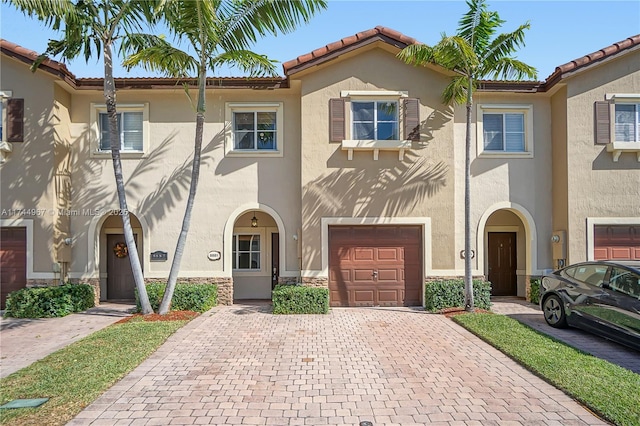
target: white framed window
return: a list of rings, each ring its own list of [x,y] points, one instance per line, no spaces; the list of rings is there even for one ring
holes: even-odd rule
[[[477,121],[477,145],[479,156],[528,158],[533,157],[533,114],[531,105],[500,105],[484,104],[478,106]]]
[[[283,119],[284,110],[282,102],[264,103],[250,103],[228,102],[226,105],[225,120],[228,124],[229,129],[225,139],[225,155],[230,156],[250,156],[283,157],[284,134]]]
[[[149,119],[149,103],[141,104],[123,104],[117,106],[117,116],[118,130],[120,138],[120,149],[121,155],[125,158],[129,156],[138,157],[149,151],[150,132]],[[93,154],[97,156],[106,155],[110,155],[111,148],[109,134],[109,126],[106,105],[91,104],[91,122],[92,132],[95,136]]]
[[[12,91],[6,91],[0,90],[0,164],[5,163],[7,160],[9,155],[12,151],[12,144],[7,141],[7,113],[6,102],[12,95]]]
[[[615,142],[623,142],[636,143],[640,142],[640,103],[615,103],[614,108],[615,113],[614,114],[615,119],[614,130],[614,138]]]
[[[261,239],[260,234],[233,234],[232,259],[232,266],[233,270],[244,271],[257,271],[261,270]]]
[[[351,102],[352,132],[352,139],[359,140],[399,140],[399,129],[398,102],[385,100],[381,101],[377,100],[367,101],[355,100]]]

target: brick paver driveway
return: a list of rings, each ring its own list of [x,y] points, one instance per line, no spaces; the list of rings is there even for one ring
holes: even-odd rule
[[[276,316],[269,314],[269,306],[235,305],[231,307],[218,307],[193,321],[177,333],[157,352],[80,414],[70,425],[235,424],[322,425],[357,424],[367,420],[377,426],[384,424],[474,425],[501,424],[553,424],[558,425],[605,424],[563,393],[527,371],[505,356],[445,317],[409,308],[339,308],[324,316]]]

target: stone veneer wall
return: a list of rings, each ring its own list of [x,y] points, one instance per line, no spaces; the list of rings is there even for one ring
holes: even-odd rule
[[[233,278],[211,277],[204,277],[186,278],[182,277],[177,279],[177,283],[200,284],[216,284],[218,287],[218,304],[223,305],[233,305]],[[145,278],[145,284],[162,282],[163,284],[167,281],[163,279],[153,278]]]
[[[327,288],[329,287],[328,282],[328,278],[324,277],[302,277],[302,284],[306,286],[313,287],[323,288]]]
[[[279,278],[278,276],[278,284],[290,285],[294,285],[297,284],[298,281],[297,277],[284,277],[280,276]]]

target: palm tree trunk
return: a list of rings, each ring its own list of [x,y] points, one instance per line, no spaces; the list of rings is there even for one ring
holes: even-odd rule
[[[186,243],[190,224],[191,215],[193,208],[199,177],[200,166],[201,162],[201,149],[203,137],[203,129],[205,117],[206,100],[205,97],[207,63],[207,59],[205,53],[205,49],[201,49],[199,63],[197,112],[196,113],[196,128],[190,187],[187,203],[183,219],[181,231],[177,242],[169,277],[167,283],[161,304],[159,308],[159,314],[164,315],[170,311],[171,304],[180,268],[181,261]],[[200,34],[200,39],[201,46],[205,46],[204,33],[200,1],[196,3]]]
[[[113,165],[118,197],[121,217],[123,222],[123,229],[134,279],[143,314],[147,314],[154,313],[149,301],[145,285],[141,266],[128,212],[120,154],[120,137],[117,124],[116,97],[115,83],[113,78],[112,57],[111,45],[106,41],[104,44],[104,65],[105,69],[104,88],[104,95],[109,122],[109,132]]]
[[[176,246],[170,272],[165,291],[159,310],[159,314],[164,315],[169,312],[180,268],[181,261],[186,243],[198,183],[201,160],[201,150],[203,135],[205,100],[206,70],[201,70],[200,75],[196,121],[196,128],[190,187],[181,230]]]
[[[466,114],[465,160],[465,192],[464,196],[465,208],[465,246],[464,250],[465,256],[464,299],[465,311],[474,312],[474,302],[472,272],[472,251],[471,244],[470,191],[470,171],[471,149],[471,119],[473,100],[472,96],[473,84],[473,80],[469,77],[467,91]]]

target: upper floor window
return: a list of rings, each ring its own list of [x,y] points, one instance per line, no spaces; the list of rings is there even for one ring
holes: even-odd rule
[[[123,151],[143,151],[143,113],[140,111],[132,111],[128,112],[121,112],[117,113],[118,132],[120,137],[120,149]],[[99,112],[100,143],[100,150],[106,151],[111,150],[111,144],[109,134],[109,121],[107,112]]]
[[[624,104],[626,103],[615,103],[615,142],[640,142],[640,104],[636,103]]]
[[[132,157],[137,158],[143,155],[149,150],[150,131],[149,118],[149,103],[142,103],[140,104],[121,104],[117,105],[117,129],[120,141],[120,151],[123,158]],[[92,141],[93,146],[91,154],[99,157],[109,155],[111,148],[109,126],[109,121],[106,106],[97,104],[91,104],[90,122],[92,133],[94,137]]]
[[[277,146],[277,112],[263,111],[256,111],[246,112],[233,112],[234,146],[234,150],[276,150]]]
[[[352,139],[361,140],[399,140],[399,135],[398,102],[394,101],[352,101]]]
[[[530,106],[508,105],[479,105],[477,122],[478,126],[478,153],[484,156],[533,157],[533,149],[532,111]]]
[[[236,102],[226,102],[225,120],[228,124],[225,140],[225,156],[251,156],[282,157],[284,140],[284,110],[282,102],[258,102],[254,103]]]
[[[7,159],[13,148],[12,143],[24,141],[24,99],[18,98],[12,98],[12,92],[8,91],[0,90],[0,163],[4,163]]]

